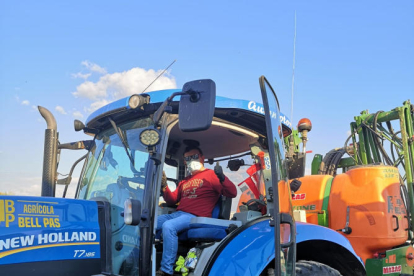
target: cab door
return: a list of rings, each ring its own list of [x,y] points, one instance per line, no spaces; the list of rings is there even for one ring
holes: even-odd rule
[[[276,95],[270,84],[264,76],[260,76],[259,80],[263,103],[265,113],[268,148],[270,160],[272,190],[269,194],[271,195],[270,202],[268,198],[268,208],[272,217],[270,224],[274,227],[275,241],[275,275],[282,276],[288,276],[295,275],[295,270],[294,266],[296,257],[295,226],[292,216],[292,212],[290,196],[290,190],[285,163],[285,158],[282,127],[280,121],[280,106]]]

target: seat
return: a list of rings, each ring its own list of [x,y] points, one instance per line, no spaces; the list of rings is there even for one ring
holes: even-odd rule
[[[228,229],[230,225],[234,225],[238,227],[242,225],[241,221],[229,221],[230,216],[231,206],[232,199],[227,197],[221,196],[215,206],[212,213],[212,218],[202,217],[195,217],[191,219],[190,225],[190,229],[184,232],[179,235],[179,240],[184,240],[198,242],[208,242],[219,241],[223,239],[227,234],[226,229]]]
[[[212,212],[212,218],[204,217],[195,217],[191,219],[190,225],[190,229],[189,229],[178,234],[178,240],[182,242],[190,241],[201,242],[208,242],[219,241],[223,239],[227,234],[226,230],[232,224],[238,227],[242,225],[242,221],[237,221],[229,220],[231,211],[231,207],[232,199],[221,195]],[[160,239],[162,230],[156,232],[156,239]]]

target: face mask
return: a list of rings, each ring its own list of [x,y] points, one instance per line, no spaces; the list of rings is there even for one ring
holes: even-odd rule
[[[193,160],[189,162],[187,162],[187,169],[190,174],[191,174],[200,170],[201,170],[202,166],[201,162],[197,160]]]

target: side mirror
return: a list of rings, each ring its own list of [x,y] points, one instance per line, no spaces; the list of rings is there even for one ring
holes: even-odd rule
[[[229,160],[228,163],[228,168],[232,171],[237,171],[239,170],[241,166],[245,165],[245,163],[243,159],[232,159],[234,160]]]
[[[134,225],[134,226],[139,224],[141,220],[141,203],[139,200],[131,199],[126,199],[124,205],[124,220],[125,224],[130,225]]]
[[[75,119],[77,120],[74,120],[74,128],[76,132],[83,130],[85,127],[84,123],[79,120]]]
[[[179,127],[182,132],[190,132],[206,130],[211,126],[215,108],[216,88],[214,81],[207,79],[202,80],[198,80],[185,83],[182,90],[185,94],[181,96],[179,107]]]

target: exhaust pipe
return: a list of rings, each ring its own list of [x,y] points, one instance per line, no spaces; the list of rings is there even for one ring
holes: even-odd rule
[[[47,124],[47,128],[45,131],[44,154],[43,164],[42,181],[42,185],[41,196],[51,197],[55,197],[56,180],[57,168],[57,145],[58,137],[57,126],[56,121],[52,113],[44,107],[38,106],[39,111],[41,115],[45,120]]]

